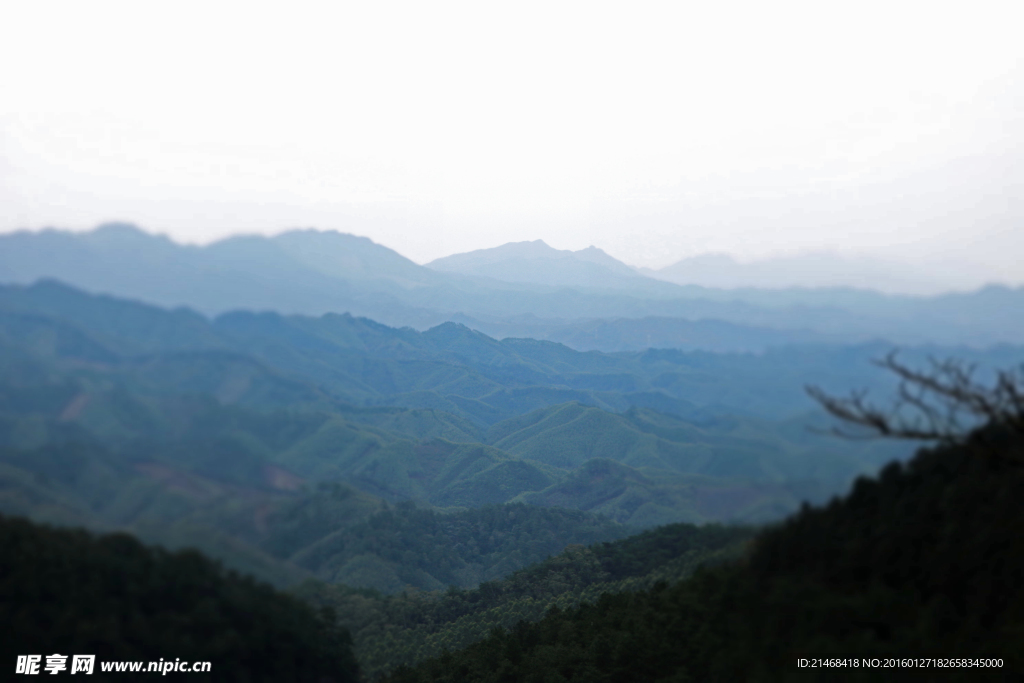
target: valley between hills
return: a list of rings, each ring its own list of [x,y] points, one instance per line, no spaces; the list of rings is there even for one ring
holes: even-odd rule
[[[910,441],[835,438],[833,418],[806,390],[898,396],[900,379],[871,364],[894,350],[908,367],[933,368],[931,360],[950,356],[979,366],[982,379],[1022,361],[1018,290],[997,289],[933,298],[892,297],[850,290],[707,291],[649,279],[597,250],[553,254],[542,244],[421,267],[360,237],[304,232],[184,248],[123,225],[78,236],[55,232],[2,236],[0,303],[0,511],[5,541],[25,562],[5,564],[7,596],[32,582],[26,567],[69,551],[62,580],[93,585],[86,597],[102,605],[106,582],[117,575],[159,613],[194,604],[147,581],[146,566],[218,587],[211,634],[260,603],[293,626],[250,633],[251,642],[287,642],[304,632],[310,669],[277,671],[284,679],[328,672],[338,680],[527,680],[557,670],[564,680],[669,680],[670,675],[720,681],[774,661],[766,646],[728,664],[711,662],[731,640],[884,652],[926,642],[1002,648],[1020,623],[1020,599],[997,608],[985,590],[957,603],[964,581],[1004,582],[1004,574],[953,558],[952,539],[928,550],[927,513],[939,538],[977,538],[979,558],[1006,540],[1009,559],[1022,557],[1001,520],[987,533],[951,515],[975,503],[1015,518],[1002,497],[981,503],[987,485],[1009,497],[1020,472],[1002,461],[966,462],[963,442],[916,454]],[[122,658],[152,649],[151,635],[103,635],[96,624],[60,636]],[[650,620],[670,619],[672,637],[705,639],[680,661],[636,644]],[[872,600],[890,600],[917,574],[932,582],[876,619]],[[800,626],[778,626],[767,615],[784,603],[806,615]],[[914,558],[880,555],[863,567],[859,556],[873,548],[916,547]],[[1020,441],[1012,429],[987,449],[1016,454]],[[234,645],[210,641],[207,657],[239,657]],[[118,624],[150,618],[130,600]],[[947,475],[953,461],[968,474],[961,491]],[[723,618],[739,601],[750,628]],[[817,602],[789,595],[805,578]],[[854,631],[840,629],[831,610],[848,611]],[[7,616],[33,634],[34,623],[21,612]],[[990,620],[952,628],[956,619],[979,614]],[[827,548],[818,560],[805,552],[805,542]],[[197,611],[181,623],[206,623]],[[75,611],[52,618],[71,625]]]

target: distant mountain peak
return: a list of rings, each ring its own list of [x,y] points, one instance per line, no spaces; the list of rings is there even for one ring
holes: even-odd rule
[[[478,254],[487,252],[504,254],[511,253],[532,256],[557,256],[563,252],[550,246],[543,239],[532,240],[534,241],[512,242],[491,249],[479,250],[471,253]]]
[[[291,229],[278,234],[270,239],[278,241],[297,240],[316,240],[322,242],[359,244],[382,246],[376,244],[371,238],[331,229],[323,230],[309,227]]]
[[[664,285],[616,259],[594,245],[576,251],[553,248],[541,239],[532,241],[508,243],[492,248],[451,255],[428,263],[427,267],[438,271],[516,283],[560,287],[596,289],[656,289],[660,292],[666,291]]]
[[[432,282],[438,277],[436,273],[415,263],[401,254],[366,237],[335,230],[322,230],[307,228],[286,231],[268,239],[303,266],[333,277],[369,279],[390,278],[407,285],[422,284]]]
[[[118,234],[147,234],[136,224],[128,222],[114,221],[103,223],[95,227],[93,233]]]
[[[141,229],[138,225],[127,222],[114,221],[100,224],[91,231],[82,235],[85,239],[94,243],[113,244],[119,244],[149,242],[159,242],[168,243],[172,242],[166,235],[154,234]]]

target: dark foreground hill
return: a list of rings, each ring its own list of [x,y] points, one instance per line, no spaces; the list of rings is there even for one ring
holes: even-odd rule
[[[308,581],[293,591],[314,605],[334,607],[342,624],[351,630],[356,655],[364,672],[371,679],[385,672],[475,643],[487,637],[495,628],[511,628],[521,621],[538,622],[552,606],[565,609],[597,601],[602,594],[643,591],[662,581],[676,582],[690,576],[698,567],[736,557],[753,534],[752,528],[732,526],[672,524],[618,541],[598,543],[590,546],[570,545],[565,551],[498,580],[486,582],[471,590],[459,590],[452,586],[446,591],[408,591],[389,596],[336,584]]]
[[[55,530],[15,518],[0,517],[0,619],[5,631],[0,647],[5,668],[15,665],[18,655],[42,655],[40,674],[50,655],[65,655],[66,673],[71,673],[72,655],[95,655],[94,680],[132,680],[123,673],[103,673],[103,663],[127,661],[211,662],[209,674],[190,672],[179,677],[189,680],[243,681],[355,681],[359,678],[348,632],[337,627],[331,613],[319,614],[304,604],[265,585],[226,571],[194,551],[172,553],[147,548],[125,534],[96,537],[81,531]]]
[[[391,675],[391,683],[430,681],[680,681],[895,680],[913,673],[918,680],[1019,680],[1024,632],[1024,536],[1019,532],[1024,526],[1024,438],[1005,429],[992,427],[974,432],[963,444],[922,451],[907,465],[891,464],[875,479],[860,479],[848,496],[819,509],[808,508],[781,525],[760,535],[745,561],[699,572],[690,580],[635,593],[605,594],[598,602],[567,610],[552,609],[541,622],[495,631],[486,641]],[[857,667],[800,669],[798,658],[856,658]],[[882,671],[887,661],[929,657],[926,669]]]

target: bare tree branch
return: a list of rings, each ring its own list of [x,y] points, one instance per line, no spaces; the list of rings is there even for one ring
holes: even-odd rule
[[[939,361],[930,357],[928,371],[915,370],[897,360],[897,351],[892,351],[885,358],[872,361],[877,365],[895,374],[900,381],[896,397],[890,409],[883,409],[866,402],[866,391],[854,392],[844,398],[831,396],[816,386],[807,386],[806,390],[827,412],[853,429],[831,428],[830,433],[850,438],[883,437],[951,443],[962,441],[972,429],[987,424],[998,424],[1024,435],[1024,391],[1019,373],[1015,371],[998,371],[994,385],[990,386],[975,380],[976,367],[954,359]]]

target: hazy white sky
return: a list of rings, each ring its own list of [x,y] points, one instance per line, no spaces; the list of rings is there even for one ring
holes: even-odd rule
[[[632,264],[659,267],[696,253],[722,250],[746,259],[823,249],[943,261],[994,280],[1024,281],[1019,255],[1024,252],[1024,100],[1020,3],[862,2],[458,3],[50,2],[6,3],[0,33],[0,231],[51,225],[82,230],[109,219],[125,219],[185,241],[205,242],[227,234],[312,226],[366,235],[420,262],[456,252],[539,238],[560,249],[596,245]]]

